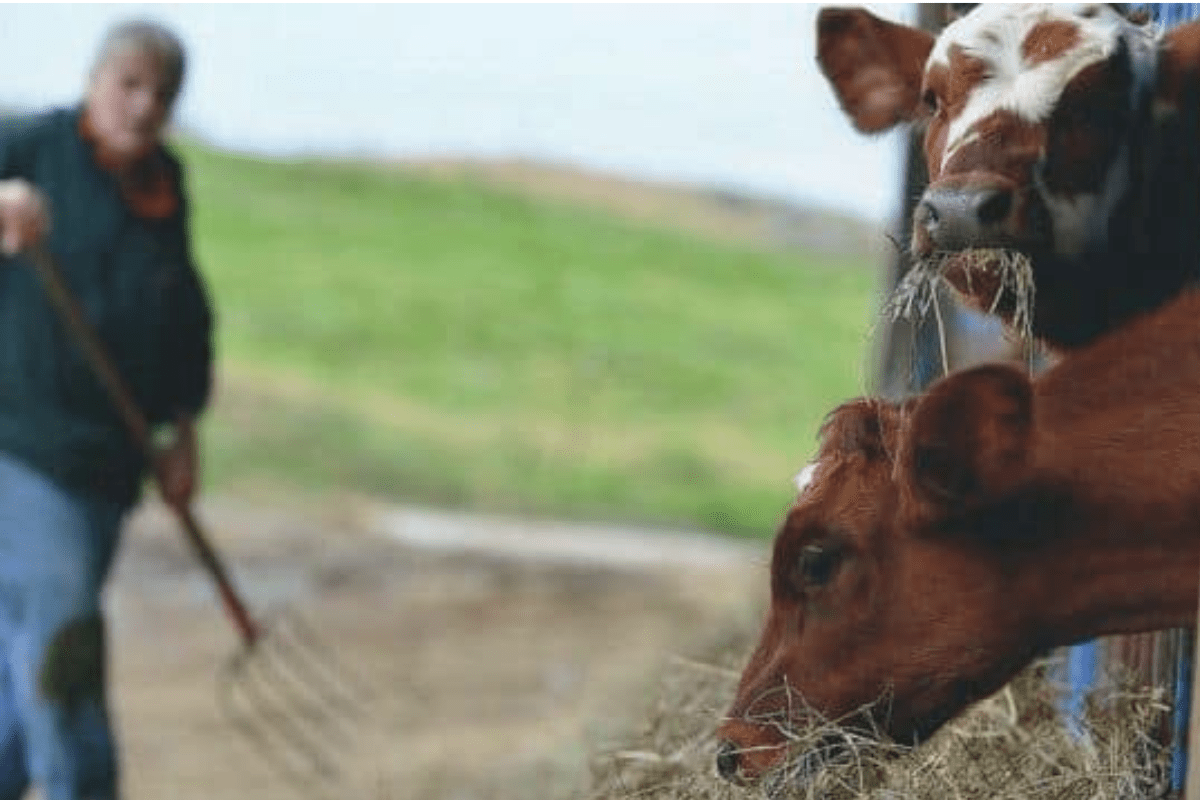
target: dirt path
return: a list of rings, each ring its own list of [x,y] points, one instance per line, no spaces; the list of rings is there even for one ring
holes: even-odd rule
[[[563,526],[451,515],[347,501],[333,509],[282,509],[224,499],[205,503],[200,513],[230,559],[256,608],[289,604],[378,690],[370,723],[359,726],[355,748],[343,757],[354,778],[343,797],[386,799],[562,798],[589,784],[588,757],[638,724],[671,657],[698,654],[725,630],[756,624],[766,550],[688,534]],[[148,506],[132,523],[108,601],[113,622],[114,678],[127,798],[282,798],[295,796],[222,721],[214,698],[214,673],[236,642],[163,509]]]

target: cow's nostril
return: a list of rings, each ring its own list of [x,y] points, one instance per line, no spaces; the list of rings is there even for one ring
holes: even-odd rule
[[[930,228],[936,227],[940,220],[940,215],[935,205],[928,200],[922,200],[917,208],[918,223]]]
[[[739,749],[735,744],[729,741],[723,741],[718,744],[716,758],[716,768],[719,776],[728,781],[735,781],[739,770]]]
[[[977,207],[977,216],[980,223],[988,225],[1000,222],[1007,218],[1012,208],[1012,193],[1006,190],[995,190],[982,195]]]

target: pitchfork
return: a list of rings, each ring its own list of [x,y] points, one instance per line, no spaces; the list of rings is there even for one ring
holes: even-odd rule
[[[188,506],[169,504],[179,519],[189,544],[216,586],[221,603],[241,641],[241,647],[228,659],[218,676],[220,706],[230,721],[254,743],[266,758],[286,778],[307,794],[326,796],[336,788],[340,773],[328,750],[345,740],[353,721],[361,717],[367,706],[367,691],[319,645],[311,631],[294,615],[278,615],[269,625],[253,617],[223,563]],[[160,490],[163,486],[149,425],[101,340],[87,321],[52,255],[39,245],[27,252],[58,316],[106,390],[133,439],[151,465]]]

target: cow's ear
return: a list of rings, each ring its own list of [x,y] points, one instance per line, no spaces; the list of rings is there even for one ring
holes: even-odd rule
[[[952,374],[933,385],[914,405],[903,441],[897,469],[899,478],[919,502],[942,513],[968,510],[1001,498],[1023,479],[1033,433],[1033,398],[1030,378],[1016,366],[992,364]]]
[[[896,405],[875,398],[860,398],[843,404],[827,415],[820,431],[821,448],[818,459],[832,453],[842,457],[858,456],[871,460],[891,459],[891,455],[895,450],[898,433],[900,412]]]
[[[833,88],[843,109],[860,131],[871,133],[887,130],[902,121],[914,119],[921,109],[920,94],[925,64],[934,42],[930,34],[919,29],[883,20],[862,9],[826,8],[819,13],[817,27],[819,66]]]
[[[1200,20],[1176,26],[1167,31],[1160,42],[1155,96],[1157,111],[1172,112],[1183,108],[1195,100],[1200,93]]]

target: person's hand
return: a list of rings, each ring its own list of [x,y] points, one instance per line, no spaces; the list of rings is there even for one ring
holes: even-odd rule
[[[176,423],[174,440],[157,453],[155,467],[159,480],[159,485],[164,502],[177,509],[185,509],[190,503],[196,490],[198,466],[198,442],[194,423],[189,417],[180,417]]]
[[[41,192],[23,178],[0,181],[0,251],[5,255],[12,256],[41,240],[49,229],[49,216],[45,199]]]

